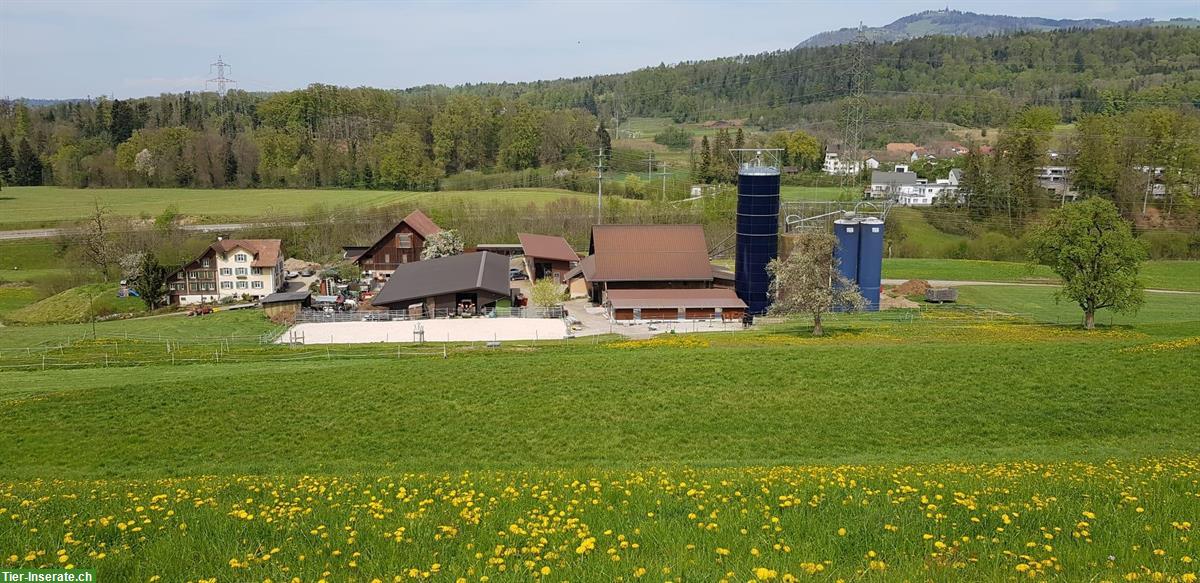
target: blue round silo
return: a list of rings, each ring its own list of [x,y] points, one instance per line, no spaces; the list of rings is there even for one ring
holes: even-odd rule
[[[837,240],[837,245],[832,256],[838,260],[838,269],[850,282],[857,282],[858,276],[858,261],[860,230],[858,221],[851,219],[839,219],[834,222],[834,233]]]
[[[771,304],[769,292],[770,278],[766,269],[768,263],[778,256],[778,243],[780,192],[780,175],[778,167],[755,164],[745,164],[739,168],[736,227],[735,290],[738,297],[746,303],[750,314],[763,314]]]
[[[880,304],[880,292],[882,268],[884,230],[884,222],[878,218],[870,217],[859,221],[860,232],[858,263],[858,283],[862,294],[868,303],[867,311],[878,311]]]

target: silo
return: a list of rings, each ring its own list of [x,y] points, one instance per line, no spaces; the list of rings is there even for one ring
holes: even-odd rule
[[[839,270],[850,282],[857,282],[858,276],[858,257],[860,242],[860,227],[858,221],[853,219],[839,219],[834,222],[834,233],[837,240],[837,247],[834,251],[834,256],[839,262]]]
[[[869,217],[859,222],[860,231],[858,261],[858,283],[862,293],[868,304],[867,311],[879,311],[884,231],[884,221],[874,217]]]
[[[766,270],[767,264],[777,256],[778,249],[780,193],[780,172],[778,167],[764,164],[761,159],[739,165],[736,228],[735,292],[746,303],[750,314],[763,314],[770,305],[769,288],[770,278]]]

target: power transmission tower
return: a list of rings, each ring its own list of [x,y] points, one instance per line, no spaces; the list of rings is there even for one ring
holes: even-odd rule
[[[216,83],[218,95],[223,96],[227,93],[227,84],[234,84],[237,82],[224,76],[227,68],[231,71],[232,67],[223,61],[221,55],[215,63],[210,64],[210,75],[215,67],[216,71],[216,77],[206,80],[206,90],[208,83]]]
[[[864,95],[868,77],[867,40],[864,27],[861,22],[852,45],[849,78],[849,97],[846,107],[843,134],[844,159],[848,162],[850,170],[857,169],[860,173],[864,165],[860,153],[866,105]],[[846,173],[842,173],[842,185],[844,189]]]
[[[602,147],[598,149],[598,162],[596,166],[598,173],[597,177],[598,183],[597,214],[596,224],[602,224],[602,207],[603,185],[604,155],[604,149]]]

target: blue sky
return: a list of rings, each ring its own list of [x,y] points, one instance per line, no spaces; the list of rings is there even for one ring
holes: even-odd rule
[[[933,1],[919,0],[889,1],[838,0],[775,2],[704,1],[594,2],[320,2],[254,1],[250,2],[2,0],[0,4],[0,97],[63,98],[110,95],[120,98],[187,90],[204,90],[210,64],[220,54],[233,68],[227,75],[248,91],[292,90],[314,82],[399,89],[429,83],[453,84],[490,81],[523,81],[626,71],[645,66],[789,48],[815,33],[858,24],[878,26],[919,10],[950,8],[978,12],[1056,18],[1160,19],[1200,16],[1200,0]]]

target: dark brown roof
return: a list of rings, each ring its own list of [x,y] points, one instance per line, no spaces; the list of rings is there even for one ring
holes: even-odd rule
[[[423,237],[426,238],[433,234],[441,231],[441,228],[437,225],[427,216],[418,209],[406,216],[402,221],[407,224]]]
[[[252,267],[275,267],[279,260],[282,252],[281,240],[277,239],[222,239],[212,244],[212,248],[222,254],[226,254],[236,249],[240,248],[252,255]]]
[[[592,254],[580,260],[578,265],[564,274],[564,280],[570,280],[576,277],[583,276],[585,280],[592,281],[594,277],[595,267],[595,258]]]
[[[518,233],[518,237],[525,255],[537,258],[559,261],[578,261],[579,257],[566,240],[562,237],[536,234]]]
[[[713,277],[703,230],[700,225],[598,225],[593,227],[590,252],[595,258],[594,274],[588,281],[711,281]]]
[[[608,304],[615,308],[744,308],[748,306],[730,289],[712,288],[710,289],[627,289],[608,290],[607,295]]]
[[[380,306],[413,301],[444,294],[483,290],[506,296],[510,292],[508,271],[510,262],[506,256],[487,252],[475,252],[434,259],[402,264],[397,267],[384,287],[372,300],[372,304]]]

